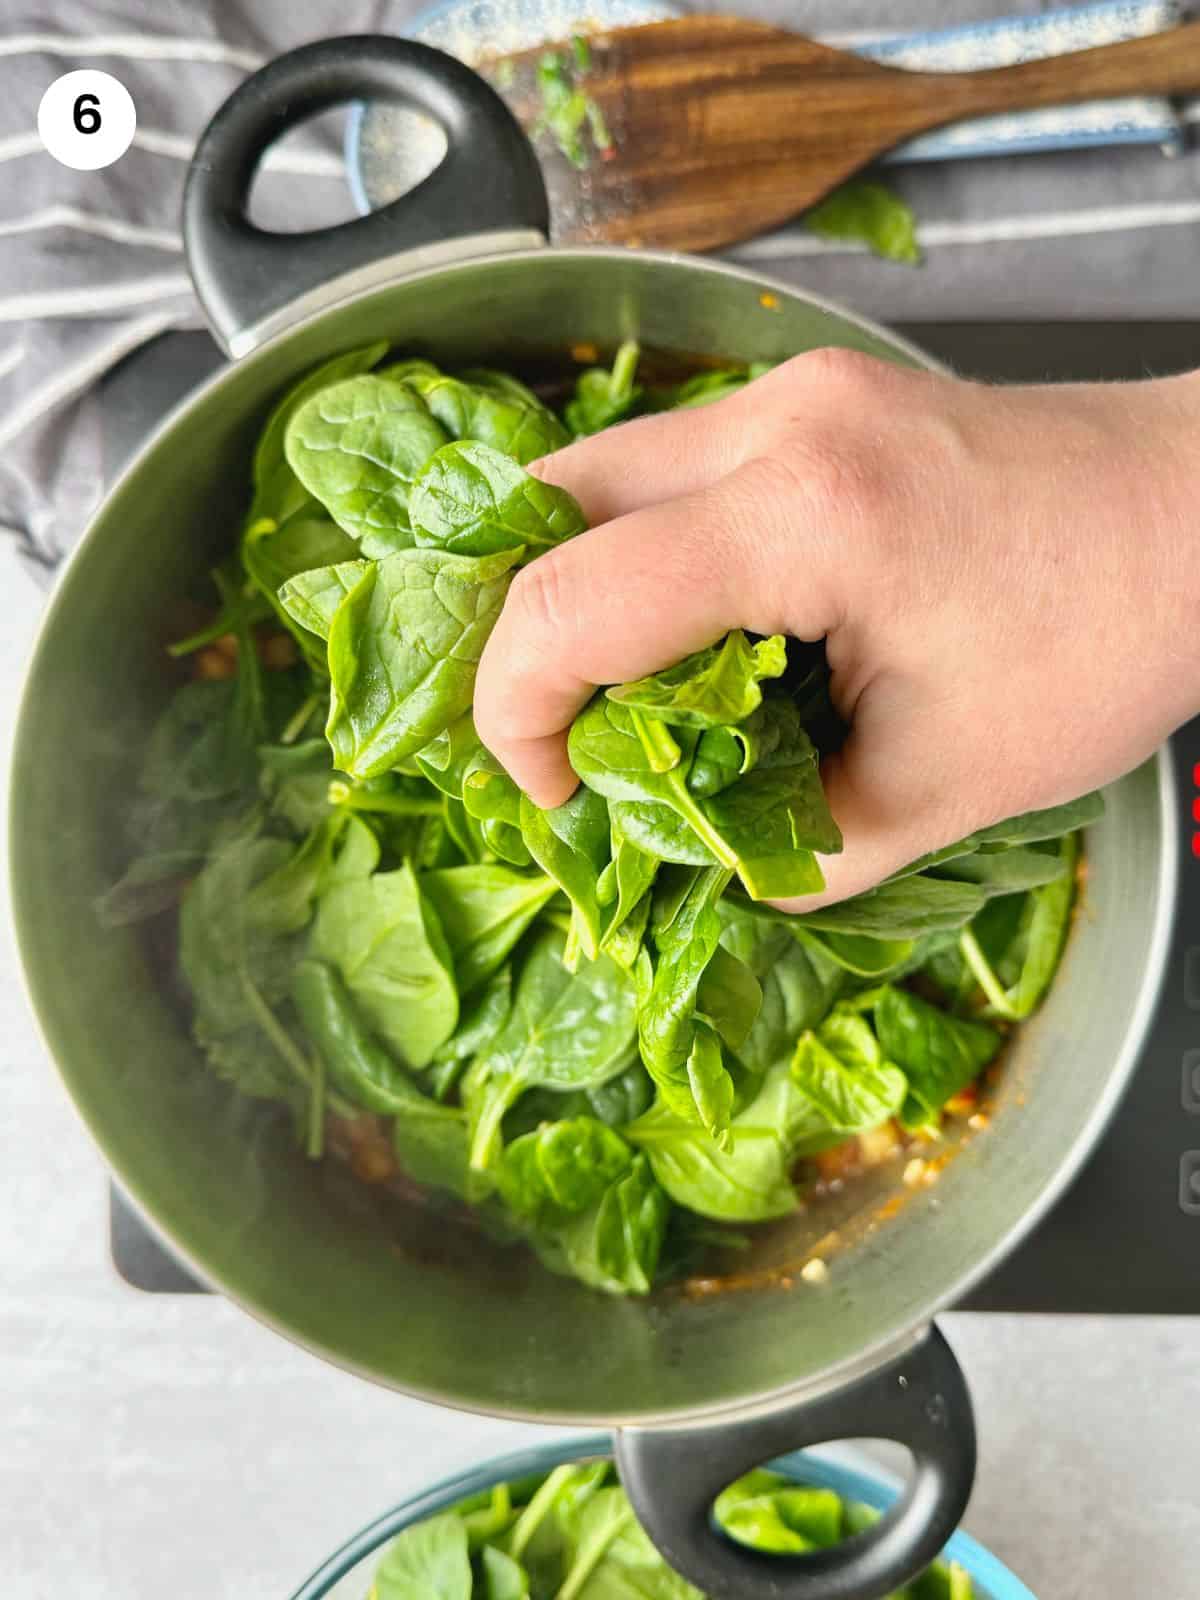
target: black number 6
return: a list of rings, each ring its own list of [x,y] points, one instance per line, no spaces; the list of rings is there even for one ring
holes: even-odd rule
[[[73,106],[73,119],[76,130],[83,134],[93,134],[101,128],[101,120],[98,96],[92,93],[85,93],[78,96]]]

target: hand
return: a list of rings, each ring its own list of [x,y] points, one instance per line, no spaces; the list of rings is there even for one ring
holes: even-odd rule
[[[864,890],[920,854],[1021,811],[1062,803],[1131,769],[1200,706],[1200,564],[1191,558],[1200,493],[1200,376],[1131,384],[999,389],[893,366],[848,351],[822,350],[798,357],[713,406],[640,419],[565,449],[530,469],[578,497],[593,530],[541,557],[518,575],[481,663],[474,710],[480,737],[540,806],[561,804],[578,782],[567,761],[565,730],[596,688],[659,670],[734,628],[826,640],[835,704],[852,729],[843,750],[825,762],[822,779],[846,843],[842,856],[823,859],[828,891],[794,904],[805,909]]]

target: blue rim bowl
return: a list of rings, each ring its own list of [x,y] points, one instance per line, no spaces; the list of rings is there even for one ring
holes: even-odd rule
[[[404,1501],[369,1524],[332,1555],[295,1592],[290,1600],[328,1600],[337,1586],[357,1571],[362,1586],[344,1590],[345,1600],[358,1600],[368,1592],[371,1560],[401,1531],[497,1484],[546,1473],[563,1463],[612,1455],[611,1437],[604,1433],[556,1438],[546,1443],[497,1456],[446,1479]],[[769,1464],[772,1468],[807,1484],[831,1489],[844,1499],[885,1511],[899,1496],[897,1485],[808,1452],[794,1452]],[[960,1530],[946,1544],[942,1556],[961,1565],[970,1576],[982,1600],[1037,1600],[1028,1587],[982,1545]]]

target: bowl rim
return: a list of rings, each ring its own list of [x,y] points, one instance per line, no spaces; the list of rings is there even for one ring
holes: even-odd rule
[[[289,1600],[322,1600],[338,1582],[405,1528],[438,1514],[457,1502],[497,1484],[548,1471],[563,1464],[595,1457],[611,1458],[613,1446],[610,1434],[570,1435],[494,1456],[445,1477],[399,1502],[349,1538],[320,1565],[291,1596]],[[834,1490],[842,1499],[860,1502],[882,1512],[902,1493],[902,1485],[871,1463],[871,1473],[812,1451],[794,1451],[765,1465],[806,1484]],[[940,1558],[957,1562],[985,1589],[977,1600],[1037,1600],[1026,1584],[990,1551],[962,1529],[956,1529],[944,1547]]]

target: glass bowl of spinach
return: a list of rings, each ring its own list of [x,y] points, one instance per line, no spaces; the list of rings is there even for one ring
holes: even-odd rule
[[[391,1600],[434,1592],[443,1600],[587,1600],[636,1595],[646,1600],[702,1600],[701,1593],[671,1571],[640,1528],[611,1468],[608,1439],[597,1436],[560,1440],[483,1463],[409,1499],[368,1526],[320,1567],[291,1600]],[[714,1504],[714,1519],[728,1536],[764,1553],[803,1553],[828,1548],[871,1525],[895,1499],[896,1489],[857,1465],[799,1451],[733,1482]],[[969,1535],[956,1532],[935,1564],[894,1595],[893,1600],[1034,1600],[1026,1586]]]

